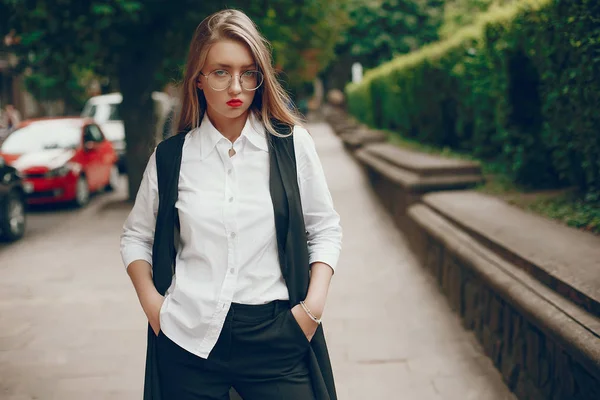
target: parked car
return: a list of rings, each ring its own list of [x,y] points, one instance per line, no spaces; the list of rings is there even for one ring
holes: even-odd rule
[[[10,134],[0,147],[0,154],[8,163],[18,170],[24,181],[24,187],[28,204],[39,204],[63,202],[72,202],[77,206],[83,206],[89,202],[90,193],[104,189],[111,190],[118,184],[119,174],[117,164],[117,154],[98,126],[91,119],[75,118],[48,118],[23,121],[17,129]]]
[[[81,117],[86,118],[92,118],[102,129],[107,138],[111,142],[117,153],[119,158],[118,164],[120,172],[126,172],[126,161],[125,156],[126,152],[125,131],[119,107],[123,100],[121,92],[106,94],[91,97],[86,103],[81,113]],[[163,127],[167,121],[167,117],[172,111],[174,102],[167,93],[160,92],[153,92],[152,97],[154,104],[155,113],[157,118],[157,127],[162,127],[154,133],[156,137],[162,137]]]
[[[26,218],[26,203],[23,182],[16,169],[10,166],[5,162],[4,158],[0,156],[0,236],[3,240],[14,241],[21,238],[25,232]]]

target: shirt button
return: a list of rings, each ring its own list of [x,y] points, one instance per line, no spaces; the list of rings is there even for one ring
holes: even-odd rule
[[[231,268],[230,271],[231,274],[234,274],[235,273],[235,269],[233,268]]]
[[[227,173],[230,175],[232,174],[232,169],[228,169]]]
[[[236,237],[236,233],[235,232],[231,232],[230,234],[230,238],[234,239]]]
[[[233,202],[234,198],[232,197],[230,197],[229,200],[230,203]]]

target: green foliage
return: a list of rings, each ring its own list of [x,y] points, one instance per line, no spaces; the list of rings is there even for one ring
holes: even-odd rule
[[[446,0],[444,4],[444,13],[443,22],[439,30],[440,37],[445,38],[452,36],[455,32],[463,27],[473,24],[481,13],[488,11],[492,6],[501,5],[505,5],[516,0]]]
[[[532,211],[560,221],[570,226],[591,232],[596,234],[600,234],[600,209],[597,205],[597,203],[587,202],[573,195],[568,194],[552,198],[541,198],[524,207]]]
[[[516,183],[535,188],[577,186],[593,202],[600,202],[600,117],[597,108],[600,103],[600,3],[590,0],[526,0],[482,14],[475,24],[458,32],[446,40],[393,60],[369,72],[360,85],[349,85],[347,89],[349,110],[360,119],[375,126],[400,131],[404,135],[422,142],[469,152],[475,156],[495,163]]]

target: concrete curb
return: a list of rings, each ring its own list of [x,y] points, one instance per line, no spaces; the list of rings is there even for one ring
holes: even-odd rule
[[[496,197],[473,191],[431,193],[423,197],[422,202],[492,251],[546,285],[550,288],[589,312],[600,318],[600,279],[598,273],[600,269],[600,239],[591,234],[570,228],[551,220],[524,211],[508,204]]]

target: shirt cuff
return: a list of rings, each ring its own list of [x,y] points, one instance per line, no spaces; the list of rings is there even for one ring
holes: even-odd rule
[[[316,262],[321,262],[326,264],[331,267],[334,273],[335,273],[339,257],[339,252],[320,252],[318,253],[314,253],[309,255],[309,264],[313,265],[312,264]]]
[[[146,247],[140,245],[134,244],[129,244],[126,248],[122,249],[121,253],[122,259],[126,269],[134,261],[138,260],[142,260],[147,261],[152,266],[152,255]]]

